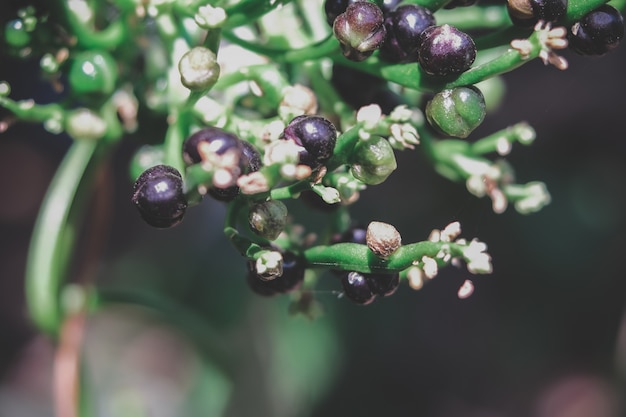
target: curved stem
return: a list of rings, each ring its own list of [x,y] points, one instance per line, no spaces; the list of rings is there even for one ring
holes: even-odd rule
[[[87,201],[94,170],[106,153],[99,145],[105,142],[76,141],[65,156],[49,187],[36,222],[30,245],[26,270],[26,290],[27,306],[31,317],[38,328],[53,335],[58,333],[63,314],[59,299],[60,287],[67,275],[73,246],[82,212]]]
[[[105,30],[97,31],[85,24],[77,11],[73,10],[69,3],[69,0],[62,0],[65,15],[71,31],[75,36],[77,43],[87,49],[95,49],[100,48],[112,50],[123,43],[127,37],[127,25],[123,18],[112,21]]]

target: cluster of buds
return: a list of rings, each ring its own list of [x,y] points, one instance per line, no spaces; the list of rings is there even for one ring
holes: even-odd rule
[[[465,239],[458,237],[461,233],[461,227],[459,222],[452,222],[442,230],[434,229],[427,240],[431,242],[442,244],[434,257],[424,256],[414,261],[412,266],[406,270],[407,279],[410,287],[417,290],[422,288],[426,280],[432,279],[438,274],[439,266],[447,264],[460,265],[461,260],[465,261],[467,269],[471,274],[490,274],[493,269],[491,262],[491,256],[486,252],[487,248],[486,244],[475,239],[469,242]],[[458,290],[458,297],[462,299],[469,297],[473,292],[474,286],[471,280],[466,279]]]

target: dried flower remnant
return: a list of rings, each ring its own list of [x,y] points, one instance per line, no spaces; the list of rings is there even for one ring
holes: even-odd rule
[[[395,227],[387,223],[373,221],[368,225],[366,235],[366,244],[375,255],[381,258],[387,258],[397,250],[401,245],[401,238],[400,234]]]

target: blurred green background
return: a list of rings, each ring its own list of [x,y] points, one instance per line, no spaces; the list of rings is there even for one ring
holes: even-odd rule
[[[536,61],[506,76],[507,94],[504,103],[470,138],[477,138],[525,119],[537,130],[537,141],[530,147],[516,146],[508,159],[516,169],[518,182],[544,180],[552,194],[552,203],[539,213],[524,217],[510,209],[500,216],[491,212],[490,201],[469,196],[463,184],[453,184],[435,174],[419,150],[397,153],[399,168],[384,185],[369,188],[353,207],[354,217],[364,223],[375,219],[395,224],[406,243],[426,239],[431,230],[459,220],[466,238],[477,237],[488,244],[494,267],[493,275],[472,277],[465,269],[447,268],[418,292],[405,285],[393,296],[362,307],[338,297],[339,281],[328,273],[315,294],[325,313],[314,321],[289,315],[287,297],[264,299],[252,295],[244,281],[245,265],[221,234],[224,205],[208,199],[190,212],[181,226],[167,231],[153,230],[141,222],[130,202],[129,160],[138,143],[131,140],[121,145],[102,181],[86,234],[101,245],[77,256],[77,264],[86,259],[103,287],[142,290],[180,302],[193,319],[178,318],[123,304],[103,311],[88,321],[83,360],[91,403],[98,416],[280,416],[569,417],[626,417],[626,275],[624,271],[626,188],[626,47],[600,59],[584,58],[565,52],[571,68],[562,72]],[[48,183],[70,140],[48,134],[39,127],[19,123],[0,136],[0,403],[0,416],[53,416],[51,393],[54,345],[32,328],[25,309],[23,282],[27,248],[37,210]],[[19,63],[2,56],[0,78],[11,80],[15,98],[37,98],[40,103],[56,99],[54,93],[39,77],[34,62]],[[293,216],[315,228],[324,218],[292,203]],[[457,297],[458,287],[468,278],[474,278],[475,294],[463,301]],[[222,350],[229,360],[223,361],[214,351]]]

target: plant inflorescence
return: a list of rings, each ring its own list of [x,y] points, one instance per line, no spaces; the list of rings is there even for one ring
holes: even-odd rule
[[[372,192],[397,170],[395,152],[424,152],[437,172],[453,181],[465,183],[470,194],[491,199],[494,212],[504,212],[510,204],[522,214],[536,212],[551,201],[543,182],[516,183],[513,168],[492,155],[506,156],[515,144],[530,145],[536,137],[533,128],[523,121],[481,138],[471,136],[493,106],[481,92],[484,84],[537,58],[564,71],[568,64],[558,51],[568,47],[583,55],[602,55],[617,47],[624,35],[623,1],[573,0],[446,1],[442,0],[369,1],[251,0],[101,0],[54,0],[42,6],[24,6],[4,25],[4,42],[15,56],[38,59],[42,74],[62,93],[60,101],[48,104],[12,100],[8,80],[0,85],[0,104],[18,120],[41,123],[50,132],[69,135],[74,141],[58,170],[42,208],[32,242],[27,274],[29,305],[34,321],[45,331],[57,333],[64,314],[59,298],[72,252],[71,234],[94,180],[93,173],[125,137],[144,138],[129,170],[134,186],[131,200],[148,226],[167,229],[184,221],[185,213],[210,197],[227,204],[224,234],[248,265],[247,281],[254,292],[266,296],[289,292],[308,298],[326,269],[336,271],[338,291],[358,304],[368,304],[378,297],[392,295],[403,281],[416,290],[446,265],[465,263],[470,274],[490,274],[492,267],[486,245],[477,239],[462,238],[457,221],[434,231],[422,242],[405,242],[394,226],[374,219],[365,227],[355,227],[348,211],[362,192]],[[283,201],[299,198],[328,213],[328,229],[315,240],[302,239]],[[141,136],[155,118],[168,123],[159,138]],[[473,287],[469,279],[459,291],[460,298],[469,295]]]

